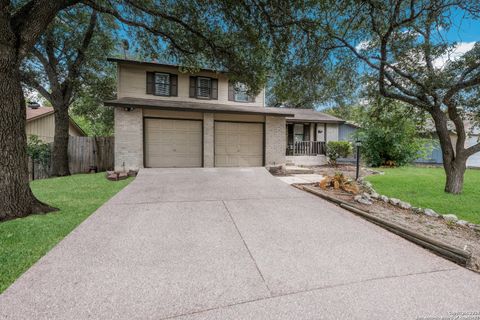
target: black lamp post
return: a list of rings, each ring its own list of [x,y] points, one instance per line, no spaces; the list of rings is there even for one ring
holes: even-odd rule
[[[359,140],[358,139],[355,143],[356,149],[356,179],[357,181],[359,177],[360,163],[360,148],[362,144],[363,143]]]

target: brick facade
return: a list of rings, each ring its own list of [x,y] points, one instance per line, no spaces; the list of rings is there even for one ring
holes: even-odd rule
[[[214,113],[204,113],[203,122],[203,154],[204,164],[203,162],[204,167],[214,167]]]
[[[285,165],[286,161],[286,121],[284,117],[266,116],[265,121],[265,164],[267,167],[272,166]]]
[[[115,129],[115,170],[120,171],[137,170],[143,167],[143,112],[142,108],[135,108],[131,111],[127,111],[122,108],[115,108]]]

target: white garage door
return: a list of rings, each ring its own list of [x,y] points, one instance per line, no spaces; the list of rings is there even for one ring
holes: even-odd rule
[[[263,166],[263,142],[264,136],[263,123],[246,123],[224,122],[215,122],[215,167],[236,167]]]
[[[156,119],[148,118],[145,121],[145,167],[202,167],[202,121],[189,120]]]

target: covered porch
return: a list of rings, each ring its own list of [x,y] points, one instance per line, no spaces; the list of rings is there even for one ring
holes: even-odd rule
[[[287,121],[286,126],[286,160],[287,164],[305,166],[309,166],[322,165],[326,163],[326,142],[327,124],[318,122],[291,122]]]

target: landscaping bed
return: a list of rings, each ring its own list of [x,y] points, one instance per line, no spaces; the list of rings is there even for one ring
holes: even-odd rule
[[[372,205],[362,204],[355,200],[355,195],[344,191],[340,189],[336,190],[332,188],[323,189],[316,184],[307,185],[317,192],[335,199],[341,200],[351,206],[362,210],[376,217],[404,228],[426,236],[451,246],[470,252],[472,256],[467,266],[469,269],[480,272],[480,231],[466,226],[459,225],[454,222],[450,222],[440,217],[433,217],[423,214],[416,213],[414,209],[403,209],[378,199],[371,198]]]

